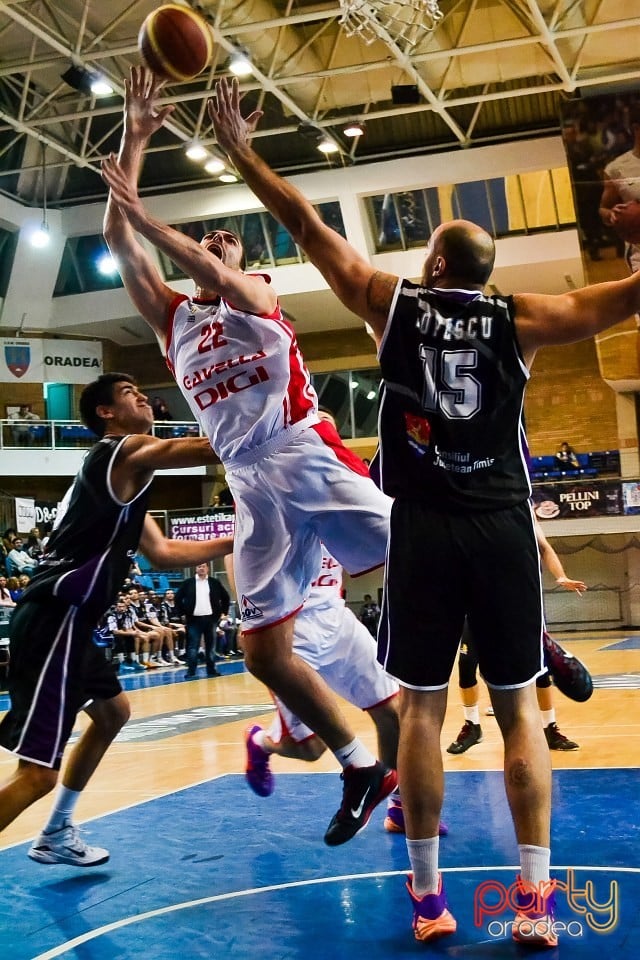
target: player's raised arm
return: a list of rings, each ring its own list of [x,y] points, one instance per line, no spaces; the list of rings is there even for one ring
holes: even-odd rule
[[[110,192],[104,216],[103,229],[106,242],[116,262],[126,290],[137,309],[156,334],[163,350],[168,317],[167,310],[176,293],[162,279],[153,260],[140,243],[126,216]],[[157,96],[163,83],[144,67],[132,67],[130,77],[125,83],[124,128],[118,159],[124,175],[137,184],[145,149],[151,136],[175,108],[171,104],[160,109],[156,106]]]
[[[345,306],[370,324],[378,340],[383,333],[398,277],[376,271],[366,259],[335,231],[325,225],[312,205],[292,184],[275,174],[250,146],[250,138],[262,114],[258,110],[245,119],[241,115],[238,83],[235,79],[230,83],[223,77],[216,85],[215,98],[209,102],[209,112],[219,144],[226,151],[247,184],[265,206],[287,230],[322,274],[331,288]]]
[[[562,295],[518,294],[514,296],[518,338],[526,360],[529,364],[540,346],[572,343],[587,339],[637,313],[640,309],[640,272],[621,280],[595,284]]]

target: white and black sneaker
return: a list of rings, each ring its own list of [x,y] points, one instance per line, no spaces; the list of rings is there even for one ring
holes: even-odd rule
[[[41,833],[34,841],[28,852],[29,857],[38,862],[48,864],[58,863],[86,867],[96,866],[108,862],[110,854],[108,850],[102,848],[89,846],[81,839],[79,829],[72,824],[68,824],[58,830],[50,833]]]

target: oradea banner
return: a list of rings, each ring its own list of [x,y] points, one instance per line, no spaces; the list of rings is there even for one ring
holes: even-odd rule
[[[59,383],[89,383],[98,377],[103,371],[102,343],[98,341],[40,339],[18,338],[12,339],[0,338],[0,382]]]

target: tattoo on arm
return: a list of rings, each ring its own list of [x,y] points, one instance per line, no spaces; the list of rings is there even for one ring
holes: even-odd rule
[[[375,271],[371,276],[368,283],[367,288],[366,300],[368,309],[373,313],[386,317],[388,314],[397,283],[397,277],[380,271]]]

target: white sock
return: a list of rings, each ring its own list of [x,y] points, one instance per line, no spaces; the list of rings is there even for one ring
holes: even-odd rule
[[[267,730],[261,729],[253,734],[251,738],[254,743],[267,752],[264,744],[265,738],[267,735]]]
[[[550,874],[550,849],[533,845],[523,844],[518,846],[519,851],[521,875],[522,880],[537,887],[542,883],[549,880]]]
[[[551,709],[546,711],[541,711],[541,715],[543,727],[545,728],[551,723],[555,723],[556,721],[555,709]]]
[[[357,737],[351,742],[338,750],[334,751],[336,757],[344,769],[351,765],[358,768],[373,766],[376,762],[375,758]]]
[[[476,725],[480,723],[479,707],[477,703],[476,705],[472,706],[463,706],[464,713],[464,717],[466,721],[470,721]]]
[[[439,855],[439,835],[434,837],[420,840],[406,840],[409,858],[413,875],[412,888],[416,896],[420,898],[428,894],[438,893],[439,883],[438,861]]]
[[[52,810],[48,821],[44,828],[44,833],[51,833],[60,829],[72,821],[73,813],[80,796],[82,792],[69,789],[61,785],[58,789]]]

